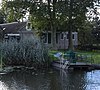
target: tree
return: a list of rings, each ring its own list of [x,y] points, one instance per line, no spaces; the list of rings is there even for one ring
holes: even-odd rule
[[[78,38],[79,44],[80,46],[91,45],[93,44],[93,39],[92,32],[93,26],[92,22],[86,21],[87,22],[83,23],[82,27],[81,25],[79,32],[78,30]]]
[[[5,22],[3,13],[0,9],[0,24],[3,24]]]
[[[94,26],[92,30],[92,34],[94,39],[93,40],[94,43],[92,44],[97,44],[98,47],[100,43],[100,20],[96,19],[94,23]]]
[[[38,29],[40,33],[46,28],[48,28],[48,30],[51,30],[52,34],[52,47],[54,47],[56,43],[56,34],[55,34],[58,29],[60,29],[64,31],[68,31],[69,35],[69,49],[72,50],[74,49],[72,39],[72,31],[82,30],[82,25],[86,22],[87,18],[86,14],[89,10],[89,8],[94,8],[94,1],[96,4],[97,0],[86,0],[82,1],[78,0],[37,0],[13,0],[11,1],[7,0],[3,0],[7,3],[4,4],[8,13],[7,17],[9,17],[8,22],[10,17],[10,20],[13,21],[18,21],[25,16],[26,13],[29,12],[29,19],[32,23],[34,27]]]
[[[27,5],[23,5],[27,3],[27,2],[22,1],[24,0],[3,0],[2,3],[2,11],[4,11],[6,22],[11,22],[20,21],[20,19],[23,19],[26,14],[27,10],[28,12],[27,7],[28,9]]]
[[[92,8],[94,4],[93,0],[84,0],[83,2],[79,0],[67,0],[68,4],[67,2],[67,7],[68,17],[67,15],[68,20],[67,18],[68,24],[67,23],[68,27],[67,30],[68,28],[69,38],[69,50],[73,50],[75,48],[73,48],[72,33],[73,29],[74,31],[77,30],[75,31],[82,29],[80,27],[82,26],[87,19],[86,14],[88,12],[88,8],[92,7],[90,8]]]

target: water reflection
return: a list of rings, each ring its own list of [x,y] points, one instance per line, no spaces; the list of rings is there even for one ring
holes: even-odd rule
[[[0,90],[8,90],[8,87],[5,85],[6,84],[1,81],[0,82]]]
[[[96,71],[87,72],[86,76],[87,74],[86,82],[87,80],[87,85],[86,90],[100,90],[100,70],[96,70]]]
[[[99,81],[100,76],[100,72],[99,70],[97,71],[85,72],[87,71],[68,71],[60,70],[60,71],[55,70],[51,69],[53,70],[45,70],[36,72],[32,71],[18,71],[11,73],[10,73],[6,75],[0,75],[0,90],[100,90],[100,79]]]

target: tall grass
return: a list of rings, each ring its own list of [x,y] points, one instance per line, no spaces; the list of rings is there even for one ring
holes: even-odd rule
[[[18,42],[15,40],[11,40],[5,41],[0,43],[0,50],[2,54],[2,59],[4,64],[5,62],[5,65],[13,65],[11,66],[16,65],[20,65],[31,66],[38,67],[43,66],[47,66],[49,61],[48,54],[48,48],[42,43],[40,41],[37,37],[36,37],[29,39],[25,39],[21,40]]]

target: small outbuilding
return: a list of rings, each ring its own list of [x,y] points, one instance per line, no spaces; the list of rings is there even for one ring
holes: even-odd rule
[[[30,24],[26,22],[12,22],[14,23],[10,23],[0,24],[0,31],[1,37],[0,38],[6,40],[10,40],[8,39],[13,40],[13,39],[16,40],[14,39],[19,40],[25,38],[29,37],[27,38],[33,38],[33,32]]]

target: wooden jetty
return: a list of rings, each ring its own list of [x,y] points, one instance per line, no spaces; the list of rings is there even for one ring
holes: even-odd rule
[[[87,63],[81,62],[71,63],[65,64],[66,61],[63,62],[59,60],[55,61],[53,61],[52,64],[52,66],[58,68],[63,69],[83,69],[87,70],[94,69],[94,67],[91,63]],[[64,67],[65,68],[63,68],[63,67]],[[100,68],[100,67],[99,66],[99,68]]]
[[[54,58],[55,57],[59,59],[52,62],[52,66],[57,68],[64,69],[82,69],[89,70],[93,69],[91,70],[96,69],[100,69],[100,64],[93,64],[92,60],[92,56],[90,55],[86,55],[82,54],[78,53],[80,54],[77,53],[76,57],[74,52],[70,52],[67,57],[67,58],[66,60],[61,52],[57,52],[59,53],[54,54]],[[84,60],[85,61],[89,60],[87,59],[91,60],[91,63],[86,62],[82,62]],[[80,62],[78,62],[79,60]]]

